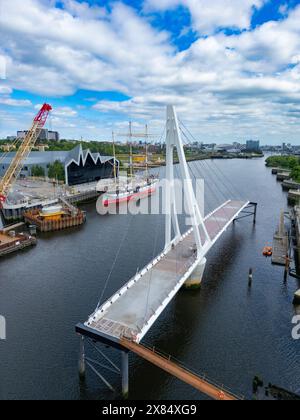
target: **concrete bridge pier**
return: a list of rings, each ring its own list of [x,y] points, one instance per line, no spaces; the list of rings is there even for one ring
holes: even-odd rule
[[[80,336],[80,346],[79,365],[79,376],[81,380],[84,380],[85,378],[86,369],[85,362],[85,349],[84,336]]]
[[[126,351],[122,351],[122,392],[123,398],[127,399],[128,398],[129,388],[129,353]]]
[[[206,265],[208,259],[204,258],[203,259],[196,268],[193,273],[188,280],[184,283],[184,288],[188,290],[197,289],[201,287],[201,285]]]

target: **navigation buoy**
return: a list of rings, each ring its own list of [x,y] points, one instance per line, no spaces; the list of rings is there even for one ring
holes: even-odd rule
[[[263,255],[267,257],[271,257],[273,254],[273,248],[270,246],[265,246],[263,250]]]

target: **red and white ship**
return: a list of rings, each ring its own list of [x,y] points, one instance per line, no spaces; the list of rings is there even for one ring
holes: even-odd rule
[[[118,190],[104,194],[102,201],[104,207],[108,207],[111,205],[116,205],[134,200],[137,201],[144,198],[148,197],[152,195],[156,192],[156,189],[158,181],[153,179],[148,182],[141,183],[136,185],[135,187],[129,186],[125,189]]]
[[[106,192],[101,200],[104,207],[108,207],[111,205],[117,205],[135,200],[136,201],[153,195],[156,191],[156,187],[159,181],[153,175],[149,176],[148,151],[148,143],[145,144],[145,170],[146,168],[145,176],[140,180],[134,176],[133,152],[132,141],[132,137],[145,138],[149,137],[147,125],[145,134],[132,134],[132,124],[130,121],[129,126],[129,131],[126,135],[130,140],[130,160],[129,165],[131,182],[126,184],[119,183],[121,180],[117,171],[116,165],[114,165],[114,171],[115,185],[113,191]],[[116,162],[116,158],[115,137],[113,132],[112,136],[113,144],[114,161]]]

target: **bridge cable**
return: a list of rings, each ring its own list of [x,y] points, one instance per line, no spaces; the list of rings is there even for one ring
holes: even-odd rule
[[[219,179],[221,179],[219,177],[206,161],[204,159],[204,164],[205,164],[209,171],[207,173],[210,177],[212,181],[212,184],[214,184],[221,195],[225,200],[226,203],[228,200],[224,193],[220,188],[218,184],[215,180],[210,174],[212,172],[215,177]],[[199,171],[200,169],[200,167],[203,166],[201,160],[197,161],[196,162],[196,166]],[[219,199],[215,192],[211,187],[210,190],[213,193],[218,203]],[[223,209],[220,209],[223,213],[226,219],[226,215],[225,208],[221,208]],[[190,143],[190,141],[184,131],[181,129],[183,133],[183,134],[187,139]],[[230,196],[232,191],[227,188],[229,190]],[[219,223],[218,222],[219,227],[221,227]],[[220,180],[222,183],[224,185],[222,181]],[[217,221],[216,216],[215,219]],[[190,168],[192,165],[191,163]]]
[[[220,174],[221,178],[227,180],[227,181],[231,186],[236,194],[237,194],[237,198],[240,198],[242,201],[245,200],[244,195],[235,184],[232,183],[229,178],[224,171],[222,171],[220,167],[215,163],[214,159],[212,159],[212,163]]]
[[[229,197],[227,197],[222,189],[221,189],[216,181],[214,181],[214,184],[219,193],[222,198],[222,200],[224,199],[225,201],[223,202],[227,202],[230,199],[231,193],[229,190]],[[202,174],[201,168],[204,166],[202,165],[201,165],[200,161],[196,163],[197,170],[198,169]],[[210,190],[214,195],[217,200],[219,200],[219,198],[213,188],[210,188]],[[213,176],[214,175],[214,171],[211,171],[211,169],[207,162],[206,165],[207,169],[208,168],[207,174],[209,174],[209,172],[208,171],[213,172]],[[214,179],[212,175],[210,179]],[[203,169],[204,171],[204,168]]]
[[[221,226],[220,221],[218,218],[215,213],[215,209],[219,207],[220,203],[219,197],[217,195],[213,188],[209,187],[204,189],[206,190],[207,188],[210,193],[206,195],[206,200],[208,201],[209,205],[209,213],[211,213],[211,216],[217,224],[221,231],[222,227],[222,224]],[[205,179],[199,165],[195,165],[195,170],[200,177],[204,180],[206,180]],[[210,185],[206,181],[205,185]]]
[[[232,193],[232,192],[229,187],[225,184],[224,185],[223,179],[219,177],[219,176],[208,163],[206,159],[202,160],[198,159],[200,160],[196,161],[196,165],[200,166],[204,166],[205,165],[208,169],[209,172],[213,174],[215,178],[212,177],[211,176],[212,184],[214,184],[222,196],[224,197],[225,201],[228,201],[228,197],[226,197],[224,193],[220,188],[218,184],[215,179],[216,178],[219,179],[220,183],[229,191],[230,197]],[[191,145],[191,141],[190,140],[183,130],[182,131],[183,133],[186,138]],[[208,171],[207,174],[208,175],[209,175]]]
[[[113,273],[114,269],[116,265],[122,248],[124,244],[130,229],[134,215],[131,215],[131,217],[130,221],[127,225],[127,227],[121,241],[116,254],[112,265],[109,273],[105,282],[96,310],[97,311],[100,307],[103,302],[103,298],[109,282]]]
[[[212,165],[208,164],[207,160],[203,160],[203,167],[204,165],[211,171],[212,171],[215,176],[223,186],[229,193],[229,197],[232,197],[233,200],[236,196],[236,199],[241,199],[240,191],[239,193],[231,183],[229,187],[224,181],[225,175],[212,160]],[[220,171],[217,172],[213,169],[213,166]],[[217,182],[216,185],[218,185]],[[236,193],[237,191],[237,195]]]
[[[237,198],[239,197],[240,199],[243,195],[234,184],[233,184],[229,178],[216,164],[212,158],[211,160],[212,164],[213,164],[220,174],[222,178],[221,177],[221,181],[225,186],[224,182],[224,178],[225,178],[231,187],[235,190],[235,195],[237,192]],[[193,140],[198,143],[197,139],[195,137],[191,132],[185,125],[181,120],[180,123],[187,131]],[[192,145],[192,142],[191,143]],[[205,159],[204,160],[205,162]]]
[[[151,292],[152,278],[153,270],[151,270],[148,285],[147,295],[145,312],[144,316],[144,320],[145,322],[146,318],[148,312],[149,306],[150,290]],[[153,248],[153,253],[151,262],[152,261],[154,261],[156,254],[157,251],[158,237],[160,231],[160,227],[159,223],[156,223],[155,236]]]
[[[193,163],[192,161],[189,165],[189,169],[191,173],[192,172],[193,175],[195,180],[199,179],[199,175],[200,175],[200,179],[203,179],[205,182],[205,179],[202,173],[200,172],[199,174],[199,169],[196,165],[195,168],[196,170],[197,168],[198,176],[195,174],[193,166],[191,163]],[[209,205],[209,212],[213,212],[215,207],[214,203],[211,207],[211,201],[209,195],[205,198],[205,201],[208,201]],[[218,219],[214,213],[212,213],[212,215],[211,217],[213,218],[220,229],[220,231],[222,227]],[[215,192],[210,188],[209,187],[209,191],[211,191],[217,201],[217,204],[219,202],[219,198],[217,197]],[[185,134],[183,131],[183,135],[185,136]]]
[[[211,216],[214,220],[218,226],[221,231],[222,227],[219,220],[215,214],[214,211],[215,207],[215,203],[211,205],[212,202],[208,195],[205,199],[205,201],[207,200],[209,204],[209,213],[211,213]],[[199,176],[195,175],[194,169],[193,169],[191,165],[189,167],[190,170],[193,174],[196,179],[199,179]],[[209,190],[210,190],[218,202],[218,198],[215,192],[210,188]],[[196,167],[198,174],[202,180],[203,179],[204,179],[202,174],[200,173],[199,175],[199,171]],[[205,194],[205,191],[204,192]]]
[[[205,180],[203,175],[196,166],[194,169],[192,165],[189,165],[189,169],[191,173],[192,173],[195,180],[200,179],[198,178],[203,179],[204,182]],[[210,213],[214,211],[215,207],[216,204],[212,202],[212,198],[208,193],[205,198],[205,202],[208,202],[209,212]],[[221,230],[221,226],[220,223],[218,219],[214,213],[212,213],[212,217]],[[209,189],[215,197],[218,204],[218,198],[214,192],[210,187]],[[197,174],[195,174],[195,170],[197,170]],[[205,217],[205,213],[203,216]],[[204,193],[205,195],[205,190]],[[198,177],[197,175],[198,173]]]
[[[213,165],[217,168],[220,173],[222,177],[222,179],[220,179],[224,186],[225,186],[228,188],[224,183],[223,179],[225,178],[229,184],[233,189],[235,189],[238,194],[239,197],[240,195],[240,193],[228,177],[215,163],[213,159],[212,160]],[[182,121],[180,121],[181,125],[185,128],[193,140],[198,143],[196,139],[191,132],[184,124]],[[190,140],[189,140],[191,145],[192,145],[192,141]],[[207,159],[204,159],[204,163],[206,160]],[[230,191],[231,193],[231,190]]]
[[[152,278],[153,270],[151,270],[150,276],[148,284],[147,296],[146,303],[144,318],[144,322],[145,321],[149,307],[149,301],[151,289],[152,282]],[[156,255],[157,249],[158,239],[160,223],[156,223],[155,234],[153,249],[152,261],[153,261]],[[164,126],[164,129],[161,135],[159,142],[160,144],[162,141],[162,139],[166,131],[166,123]]]
[[[151,270],[150,277],[148,285],[147,297],[146,304],[144,319],[145,321],[149,307],[149,301],[151,288],[152,280],[152,276],[153,270]],[[158,241],[159,229],[160,226],[158,222],[156,225],[155,233],[154,246],[153,251],[153,255],[152,262],[154,259],[156,254]],[[161,139],[166,131],[166,123],[162,134]],[[178,165],[174,165],[175,169],[175,173],[177,171],[178,173]],[[177,264],[177,259],[176,262]]]
[[[97,311],[100,307],[102,303],[105,292],[107,288],[112,275],[120,255],[123,246],[130,230],[132,222],[134,218],[134,215],[131,215],[130,221],[127,225],[127,227],[124,234],[119,246],[112,265],[109,273],[105,282],[96,310]],[[159,140],[161,141],[163,137],[164,133],[166,129],[166,124]]]
[[[217,208],[224,203],[220,203],[220,199],[214,189],[210,187],[210,182],[205,184],[209,186],[208,190],[212,193],[216,201],[216,208]],[[205,179],[202,172],[201,168],[201,164],[200,161],[196,161],[198,162],[195,162],[195,169],[200,176],[204,179]],[[222,201],[225,200],[224,202],[228,202],[228,199],[215,181],[211,182],[214,184],[221,195],[221,198],[223,195]],[[214,212],[211,217],[217,222],[217,224],[221,230],[223,227],[220,223],[220,221]],[[223,212],[224,216],[226,216],[226,213],[224,207],[220,210]],[[211,209],[212,213],[216,209],[214,205]],[[210,176],[209,172],[206,172],[210,177],[213,180],[213,176]],[[190,169],[193,165],[191,164],[194,162],[191,162]]]
[[[194,161],[189,163],[189,166],[192,167],[193,165],[193,164],[199,168],[201,164],[201,160],[197,160],[199,161]],[[186,139],[188,141],[184,143],[189,147],[190,141],[188,137],[182,128],[180,128],[183,135]],[[219,188],[217,184],[213,177],[211,177],[211,183],[210,183],[207,185],[215,184],[217,188]],[[223,196],[225,199],[226,202],[228,200],[227,197],[225,197],[224,193],[219,189],[219,191]],[[205,180],[205,178],[201,171],[201,178]],[[208,172],[206,172],[209,177],[210,175],[210,173]],[[209,169],[211,173],[211,169],[209,167]]]

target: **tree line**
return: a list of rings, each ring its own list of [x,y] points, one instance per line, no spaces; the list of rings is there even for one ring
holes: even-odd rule
[[[58,160],[53,163],[48,165],[47,167],[48,173],[48,177],[51,179],[56,179],[59,181],[65,181],[65,170],[64,165]],[[35,165],[31,167],[31,176],[36,177],[44,177],[46,176],[46,172],[44,168],[43,167],[38,165]]]
[[[296,156],[271,156],[266,159],[266,165],[269,167],[279,168],[286,169],[291,171],[291,178],[295,181],[300,183],[300,157]]]

